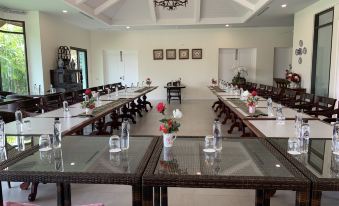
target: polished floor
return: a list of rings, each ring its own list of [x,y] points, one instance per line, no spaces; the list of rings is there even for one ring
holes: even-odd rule
[[[169,205],[174,206],[202,206],[206,205],[221,206],[254,206],[254,190],[230,190],[208,189],[169,188]],[[185,100],[182,104],[172,103],[169,107],[169,112],[174,108],[180,108],[184,115],[181,121],[182,126],[178,135],[185,136],[204,136],[211,133],[212,129],[212,123],[216,116],[211,107],[213,101],[205,100]],[[131,205],[131,186],[109,185],[88,185],[72,184],[72,201],[73,205],[78,205],[101,202],[108,206],[127,206]],[[137,124],[131,126],[131,135],[160,135],[159,128],[159,120],[162,116],[154,108],[149,112],[144,114],[144,118],[137,118]],[[56,188],[55,184],[41,184],[38,191],[37,200],[33,203],[43,206],[56,206]],[[4,199],[9,200],[23,202],[27,202],[27,197],[30,191],[22,191],[19,187],[19,183],[12,183],[13,188],[8,189],[7,184],[3,182],[2,186],[3,190]],[[289,191],[278,191],[271,201],[271,206],[290,206],[294,205],[295,196],[295,192]],[[329,206],[339,205],[339,195],[335,192],[323,193],[322,205]],[[229,126],[228,124],[223,127],[223,133],[226,137]],[[240,133],[235,133],[231,136],[239,136]],[[154,107],[157,102],[153,102]]]

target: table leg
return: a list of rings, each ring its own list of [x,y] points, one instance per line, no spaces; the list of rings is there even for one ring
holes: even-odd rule
[[[145,186],[144,187],[143,185],[142,190],[143,199],[142,197],[143,204],[141,205],[146,206],[153,206],[153,187]]]
[[[63,206],[64,204],[64,187],[63,183],[56,183],[57,187],[57,206]]]
[[[132,188],[132,198],[133,206],[138,206],[142,204],[142,190],[141,186],[139,186],[133,185]]]
[[[320,191],[312,191],[312,193],[311,206],[320,206],[321,204],[321,200],[322,192]]]
[[[255,206],[269,206],[270,204],[270,198],[268,194],[270,192],[266,190],[256,190],[256,195]]]
[[[161,206],[168,206],[168,196],[167,187],[161,187]]]
[[[309,205],[309,192],[307,191],[296,191],[296,201],[295,205],[298,206],[305,206]]]
[[[154,187],[154,205],[156,206],[160,206],[160,201],[161,203],[160,196],[160,187]]]
[[[37,193],[37,189],[38,189],[39,182],[32,182],[31,188],[31,192],[28,197],[28,200],[31,201],[35,201]]]
[[[71,203],[71,187],[70,183],[63,183],[64,185],[64,206],[69,206],[73,205]]]

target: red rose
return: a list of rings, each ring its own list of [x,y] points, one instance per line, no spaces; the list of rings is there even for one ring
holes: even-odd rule
[[[89,109],[94,109],[95,107],[95,105],[91,104],[89,107]]]
[[[160,126],[160,131],[162,131],[164,133],[168,133],[168,131],[164,125],[162,123]]]
[[[87,96],[91,95],[91,90],[90,89],[86,89],[85,91],[85,95],[89,95]]]
[[[169,119],[167,122],[168,126],[171,127],[172,125],[172,119]]]
[[[161,103],[158,103],[157,107],[157,111],[160,113],[164,113],[164,112],[166,108],[165,106],[166,106],[163,102],[159,102]]]
[[[251,95],[254,97],[255,96],[257,96],[257,92],[256,91],[252,91]]]

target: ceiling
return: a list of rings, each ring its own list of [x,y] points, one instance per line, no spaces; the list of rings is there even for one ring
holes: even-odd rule
[[[187,7],[180,7],[172,11],[154,6],[153,0],[24,0],[1,0],[0,6],[8,8],[27,11],[32,10],[37,10],[48,13],[71,23],[87,29],[121,30],[129,26],[133,29],[172,28],[221,28],[228,24],[232,27],[247,27],[270,26],[293,26],[293,14],[298,11],[318,1],[319,0],[188,0]],[[286,8],[281,7],[282,4],[287,4]],[[69,13],[62,13],[62,10],[67,10]]]

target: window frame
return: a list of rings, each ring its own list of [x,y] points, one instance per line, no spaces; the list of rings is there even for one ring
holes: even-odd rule
[[[23,36],[24,41],[25,59],[26,67],[27,85],[27,90],[29,95],[30,93],[30,83],[28,65],[27,48],[26,32],[26,28],[25,21],[16,20],[6,19],[0,17],[0,20],[15,22],[22,23],[23,29],[23,31],[21,32],[15,32],[5,31],[0,29],[1,34],[2,33],[15,34],[22,34]],[[2,84],[2,78],[0,73],[0,91],[3,91]],[[1,70],[1,64],[0,66],[0,72]]]

